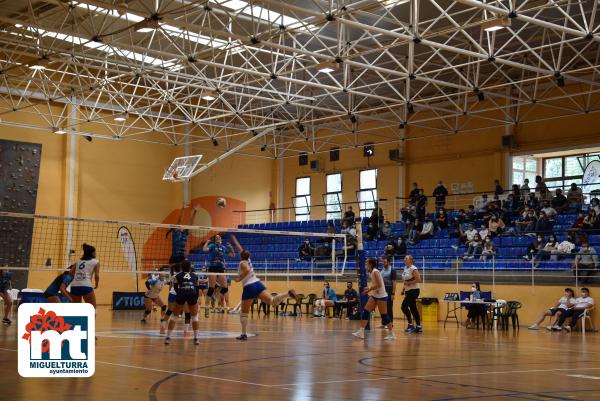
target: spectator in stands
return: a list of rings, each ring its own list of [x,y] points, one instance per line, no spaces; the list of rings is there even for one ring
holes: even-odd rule
[[[525,203],[530,209],[536,210],[540,207],[540,203],[535,193],[531,192],[530,192],[528,197]]]
[[[482,216],[487,212],[490,201],[487,194],[483,194],[481,200],[481,201],[477,209],[476,208],[476,213],[478,216]]]
[[[311,245],[309,238],[305,238],[303,243],[300,246],[298,250],[299,254],[298,253],[298,258],[301,260],[307,261],[311,261],[313,257],[315,252],[315,248]]]
[[[379,205],[378,201],[374,201],[374,207],[371,214],[370,219],[370,220],[375,222],[375,223],[378,227],[382,225],[383,225],[384,219],[384,215],[383,210]]]
[[[423,226],[420,219],[418,218],[417,218],[412,226],[410,227],[408,239],[409,244],[413,245],[414,243],[415,239],[422,230]]]
[[[480,227],[479,234],[481,239],[483,239],[489,235],[489,230],[486,224],[482,223]]]
[[[538,219],[538,217],[536,213],[533,209],[530,209],[529,212],[530,219],[530,223],[525,227],[525,232],[530,233],[536,231],[536,227]]]
[[[531,222],[531,220],[534,216],[534,212],[527,206],[525,206],[522,212],[519,216],[517,220],[514,221],[515,231],[518,233],[526,232],[526,228],[528,227]]]
[[[475,221],[476,217],[476,214],[474,205],[468,205],[468,206],[465,212],[465,221]]]
[[[379,239],[389,239],[392,234],[392,230],[391,225],[389,221],[385,221],[380,231]]]
[[[594,209],[590,209],[587,215],[583,218],[581,229],[585,231],[595,230],[598,226],[598,218],[597,214]]]
[[[353,210],[352,206],[348,206],[346,211],[345,212],[342,220],[347,222],[349,227],[354,225],[355,221],[355,214],[353,211]]]
[[[432,194],[432,195],[435,199],[435,203],[436,209],[443,208],[444,208],[446,200],[446,197],[449,195],[448,191],[443,184],[444,183],[440,180],[437,185]],[[389,315],[389,310],[388,313]]]
[[[454,224],[459,224],[459,225],[464,223],[468,220],[464,209],[460,208],[454,217],[453,220]]]
[[[401,209],[401,221],[404,222],[407,227],[414,223],[416,216],[415,209],[416,211],[415,206],[410,206],[409,208],[405,208]]]
[[[568,232],[573,231],[578,231],[582,230],[584,226],[583,224],[585,220],[585,214],[581,212],[579,212],[572,226],[568,231]]]
[[[465,308],[468,310],[467,319],[464,325],[468,328],[472,328],[476,323],[478,318],[484,315],[486,311],[486,305],[474,303],[465,304]],[[469,301],[474,302],[483,300],[482,296],[479,281],[472,284]]]
[[[502,219],[494,216],[489,221],[488,226],[489,234],[491,237],[495,237],[503,233],[506,227],[505,224]]]
[[[340,232],[341,234],[345,234],[353,236],[356,236],[356,229],[354,224],[350,223],[349,224],[347,220],[343,220],[342,222],[342,226]]]
[[[494,182],[495,186],[494,194],[497,195],[501,195],[504,193],[504,189],[503,188],[500,184],[500,182],[497,178]]]
[[[553,307],[543,312],[537,322],[527,328],[533,330],[539,330],[539,327],[545,319],[546,317],[550,317],[550,325],[546,328],[551,331],[553,327],[557,322],[561,315],[568,311],[570,309],[572,309],[575,304],[574,291],[570,288],[565,288],[564,294]]]
[[[336,251],[336,257],[341,258],[343,258],[344,254],[344,250],[346,252],[347,256],[354,256],[356,255],[357,247],[357,239],[355,235],[347,234],[346,235],[346,245],[344,246],[340,249]]]
[[[343,299],[342,299],[345,303],[347,313],[346,314],[346,319],[350,319],[352,315],[353,308],[358,304],[358,295],[357,291],[353,287],[353,282],[347,282],[347,287],[344,293]]]
[[[467,243],[467,250],[463,257],[463,259],[473,259],[481,254],[482,248],[482,242],[481,237],[478,232],[472,240]]]
[[[537,232],[548,232],[552,231],[553,224],[553,220],[550,219],[543,210],[541,210],[538,215],[538,219],[536,223],[535,230]]]
[[[409,204],[412,205],[416,205],[420,192],[418,185],[415,181],[413,184],[413,188],[409,194]]]
[[[434,231],[434,225],[432,221],[429,217],[426,217],[422,229],[415,238],[413,242],[413,244],[415,244],[423,240],[429,239],[433,237]]]
[[[556,211],[558,213],[562,213],[566,211],[569,207],[569,202],[566,196],[565,197],[561,189],[559,188],[555,190],[555,196],[552,198],[551,205]]]
[[[335,307],[335,302],[337,301],[337,297],[334,290],[330,286],[329,282],[325,281],[323,287],[322,294],[322,298],[315,301],[314,308],[314,317],[325,317],[325,314],[327,307]]]
[[[474,240],[475,236],[479,234],[475,227],[474,223],[469,223],[468,228],[467,230],[463,232],[462,227],[463,226],[459,226],[459,238],[458,245],[456,246],[451,246],[455,249],[457,249],[462,243],[467,244]]]
[[[553,208],[551,202],[549,201],[545,201],[543,202],[543,206],[541,209],[546,215],[550,220],[554,220],[555,216],[558,214],[556,209]]]
[[[420,189],[416,204],[416,212],[417,218],[421,219],[419,220],[424,220],[426,213],[426,209],[428,201],[423,189]]]
[[[560,260],[562,258],[570,255],[574,252],[575,248],[575,244],[574,233],[567,234],[567,239],[559,243],[556,250],[551,252],[551,259],[554,261]]]
[[[558,249],[558,242],[554,234],[551,234],[545,244],[543,248],[538,251],[535,260],[534,268],[539,267],[540,262],[549,260],[553,252],[556,252]]]
[[[567,318],[571,317],[571,322],[564,327],[566,331],[571,332],[576,325],[578,319],[582,317],[582,316],[585,311],[594,307],[594,299],[589,296],[589,289],[585,287],[581,289],[581,297],[576,298],[574,304],[573,308],[566,311],[560,317],[557,323],[552,329],[560,331],[565,322]]]
[[[440,209],[437,213],[436,218],[436,224],[438,229],[440,230],[444,230],[448,228],[448,217],[445,210],[444,209]]]
[[[395,256],[404,256],[407,254],[407,250],[406,243],[403,236],[398,236],[396,240],[395,241]]]
[[[590,246],[589,242],[585,241],[582,244],[575,258],[574,265],[574,274],[579,277],[579,283],[585,284],[590,283],[591,277],[595,275],[599,265],[599,259],[596,250]]]
[[[596,215],[600,215],[600,200],[597,198],[592,198],[590,204],[590,208],[594,210],[596,213]]]
[[[491,237],[487,236],[484,241],[483,244],[481,255],[481,260],[485,261],[489,258],[493,258],[496,254],[496,249]]]
[[[523,183],[520,188],[521,193],[523,197],[527,197],[530,192],[529,181],[529,179],[525,178]]]
[[[545,200],[547,199],[549,195],[549,191],[547,186],[541,176],[537,175],[535,179],[536,184],[535,191],[535,192],[539,194],[540,199]]]
[[[527,260],[531,260],[529,259],[535,260],[536,257],[538,253],[545,245],[545,243],[543,235],[539,234],[534,238],[534,240],[528,246],[526,255],[522,256]]]
[[[513,212],[519,210],[520,206],[521,206],[519,202],[520,198],[515,198],[515,196],[511,193],[512,194],[508,194],[507,198],[502,202],[502,209],[506,210],[508,212]]]
[[[567,198],[570,208],[576,211],[580,211],[583,204],[583,194],[582,189],[578,187],[576,183],[571,183],[570,189],[567,194]]]

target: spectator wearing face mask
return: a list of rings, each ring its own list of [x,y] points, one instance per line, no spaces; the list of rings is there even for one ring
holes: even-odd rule
[[[539,251],[545,246],[544,238],[540,233],[529,245],[527,249],[527,254],[523,256],[525,260],[535,259]]]
[[[424,220],[426,213],[426,209],[428,201],[423,189],[419,189],[419,195],[416,202],[416,212],[417,216],[420,220]]]
[[[484,240],[481,255],[481,260],[485,261],[485,260],[493,258],[496,254],[496,249],[490,236],[486,236],[485,241]]]
[[[334,307],[337,300],[337,297],[334,290],[330,286],[329,282],[325,281],[323,287],[322,294],[322,298],[315,301],[314,310],[314,317],[325,317],[325,312],[328,307]]]
[[[417,218],[412,226],[409,231],[409,233],[408,240],[409,244],[414,245],[416,239],[418,235],[422,230],[423,226],[420,219],[418,218]]]
[[[466,211],[465,212],[465,221],[475,221],[476,217],[476,213],[475,210],[474,205],[469,205]]]
[[[586,284],[590,282],[591,278],[595,275],[599,265],[599,259],[596,250],[587,242],[583,242],[575,258],[574,265],[574,272],[578,277],[579,283]]]
[[[542,209],[539,213],[537,223],[536,221],[535,231],[538,232],[548,232],[552,231],[552,221],[546,214]]]
[[[467,317],[465,324],[467,328],[473,327],[476,323],[478,318],[484,314],[486,310],[485,305],[481,304],[471,303],[464,305],[468,312]],[[481,288],[479,282],[472,283],[471,291],[469,297],[469,301],[473,302],[482,300]]]
[[[523,212],[520,216],[515,222],[515,232],[520,233],[528,232],[528,228],[532,228],[531,231],[533,231],[535,227],[536,220],[534,211],[530,209],[526,206]]]
[[[298,258],[301,260],[307,261],[311,261],[314,255],[315,248],[311,245],[309,238],[305,238],[304,242],[301,244],[298,250]]]
[[[449,195],[448,191],[441,180],[440,180],[437,185],[432,194],[432,195],[435,199],[435,203],[436,209],[443,208],[444,208],[446,200],[446,197]]]
[[[350,226],[354,225],[355,221],[355,214],[353,210],[352,206],[348,206],[347,209],[344,214],[343,220],[346,221],[348,226]]]
[[[423,225],[422,229],[415,238],[414,240],[414,244],[418,243],[418,242],[423,240],[432,238],[434,233],[434,225],[430,218],[427,217],[424,224]]]
[[[481,254],[482,246],[482,242],[481,237],[478,232],[472,240],[467,243],[467,250],[463,257],[463,259],[474,259],[475,257],[479,257]]]
[[[550,325],[546,328],[551,331],[553,327],[557,322],[561,315],[565,313],[575,305],[575,301],[574,292],[571,288],[565,288],[564,294],[558,301],[554,306],[543,312],[537,322],[527,328],[530,330],[539,330],[540,326],[546,317],[550,317]]]
[[[448,217],[445,210],[444,209],[440,209],[437,213],[436,218],[436,223],[439,230],[444,230],[448,228]]]
[[[420,193],[418,185],[415,181],[412,185],[413,187],[410,193],[409,194],[409,204],[414,205],[416,205],[418,198]]]
[[[550,201],[545,201],[541,210],[539,211],[543,211],[550,220],[554,220],[555,216],[558,214],[556,210],[552,207],[552,205]]]
[[[553,234],[548,237],[548,239],[544,245],[544,247],[537,252],[536,261],[534,267],[539,267],[539,262],[549,260],[553,252],[556,252],[558,248],[558,242],[555,236]]]
[[[380,231],[379,239],[388,239],[392,235],[392,231],[390,222],[389,221],[385,221]]]
[[[584,218],[581,225],[581,229],[585,231],[590,231],[596,229],[598,226],[598,217],[596,212],[594,209],[590,209],[587,214]]]
[[[557,323],[552,329],[559,331],[563,328],[563,324],[566,331],[571,332],[574,327],[575,327],[578,320],[583,314],[585,310],[592,309],[594,306],[594,299],[590,295],[589,289],[585,287],[581,289],[581,296],[575,299],[573,308],[568,310],[561,315]],[[571,321],[568,325],[564,325],[567,318],[571,317]]]
[[[559,243],[554,251],[551,252],[551,260],[556,261],[564,257],[572,254],[575,248],[575,244],[570,235],[568,235],[567,239]]]
[[[488,226],[489,234],[493,237],[495,237],[503,233],[506,227],[504,221],[500,218],[496,217],[492,217],[489,221]]]
[[[569,202],[566,196],[565,197],[563,193],[561,188],[555,190],[555,195],[552,199],[551,203],[551,207],[558,213],[562,213],[568,210],[569,208]]]
[[[482,223],[479,232],[480,238],[482,239],[486,238],[489,234],[489,230],[486,224]]]
[[[477,216],[482,216],[487,212],[490,201],[487,194],[483,194],[479,206],[475,211]]]
[[[583,204],[583,194],[582,189],[578,187],[576,183],[572,183],[567,194],[567,198],[569,206],[572,210],[579,212]]]
[[[358,295],[357,291],[353,287],[353,282],[347,282],[347,286],[342,300],[345,302],[346,310],[346,319],[349,319],[352,315],[352,311],[354,307],[358,304]]]
[[[549,194],[549,192],[548,188],[546,184],[541,176],[537,175],[535,178],[536,185],[535,188],[535,192],[539,195],[540,199],[544,200],[548,198]]]
[[[451,246],[455,249],[457,249],[460,245],[465,244],[467,244],[473,240],[478,233],[473,223],[469,223],[467,230],[466,229],[463,233],[462,226],[459,226],[459,237],[458,244],[455,246]]]
[[[593,198],[590,203],[590,208],[594,210],[596,214],[596,215],[600,215],[600,200],[597,198]]]
[[[521,193],[523,197],[527,197],[530,192],[529,181],[529,179],[524,179],[524,181],[520,188]]]

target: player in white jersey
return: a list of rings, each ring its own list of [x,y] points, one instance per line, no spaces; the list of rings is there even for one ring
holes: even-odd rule
[[[84,243],[82,247],[83,249],[83,256],[72,266],[70,274],[73,278],[71,285],[71,294],[72,302],[77,303],[81,302],[82,298],[85,303],[89,303],[96,307],[96,299],[94,289],[98,289],[100,264],[96,257],[96,251],[94,247]],[[94,279],[94,284],[92,287],[92,276]]]
[[[242,328],[242,334],[236,338],[243,341],[247,340],[247,333],[248,315],[255,298],[259,299],[263,302],[275,306],[279,305],[284,300],[289,297],[298,299],[296,292],[292,288],[287,292],[272,296],[254,272],[250,259],[250,253],[246,250],[242,250],[240,254],[241,259],[238,270],[237,275],[234,280],[243,284],[243,288],[240,319]]]
[[[155,274],[150,274],[145,283],[147,290],[144,295],[144,299],[145,309],[143,318],[141,320],[142,323],[146,323],[146,319],[151,313],[153,304],[155,304],[161,308],[161,322],[163,322],[166,314],[167,307],[159,296],[166,283],[165,277],[165,273],[157,273]]]
[[[393,331],[393,323],[387,312],[387,307],[388,295],[386,291],[384,281],[380,272],[377,268],[377,263],[376,259],[371,258],[366,260],[366,265],[371,281],[370,286],[365,289],[363,293],[367,294],[371,293],[367,303],[363,309],[361,321],[361,328],[352,334],[357,337],[363,339],[365,338],[365,330],[370,318],[371,312],[377,307],[381,316],[382,324],[388,328],[388,335],[383,339],[388,340],[394,340],[396,337]]]

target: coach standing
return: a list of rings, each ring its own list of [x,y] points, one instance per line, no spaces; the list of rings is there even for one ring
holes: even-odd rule
[[[393,320],[393,303],[395,295],[397,276],[396,271],[392,266],[390,257],[382,257],[382,265],[383,267],[381,273],[384,283],[385,289],[388,295],[387,308],[387,313],[391,320]]]

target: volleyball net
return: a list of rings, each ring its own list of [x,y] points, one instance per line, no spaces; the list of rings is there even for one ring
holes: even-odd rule
[[[128,274],[135,279],[140,275],[146,275],[166,268],[179,257],[190,261],[196,271],[202,271],[214,261],[214,254],[207,250],[215,241],[217,235],[221,237],[224,247],[223,257],[227,274],[235,274],[240,258],[240,248],[250,252],[254,269],[260,275],[291,277],[312,275],[327,276],[343,276],[348,259],[346,235],[311,231],[311,227],[304,227],[291,231],[282,231],[164,224],[35,215],[3,212],[0,216],[0,268],[18,271],[61,271],[75,263],[81,256],[83,243],[94,246],[103,272]],[[309,251],[305,256],[299,250],[306,242]]]

